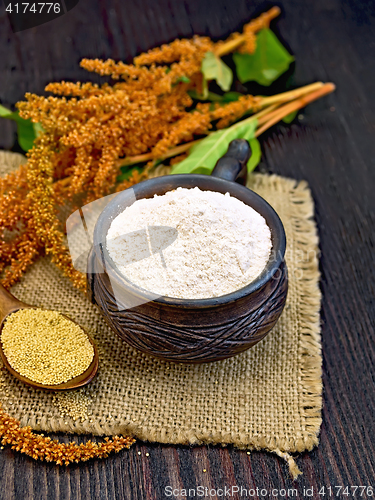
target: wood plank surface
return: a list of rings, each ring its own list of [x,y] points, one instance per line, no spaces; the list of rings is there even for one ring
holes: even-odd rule
[[[329,485],[335,498],[352,498],[342,493],[336,496],[335,486],[375,486],[375,431],[374,308],[375,161],[375,1],[337,0],[318,0],[310,1],[286,0],[278,3],[283,12],[274,28],[297,58],[295,72],[291,77],[293,85],[303,85],[316,80],[333,81],[337,86],[336,92],[303,110],[297,123],[276,126],[261,137],[263,156],[260,170],[308,180],[314,196],[321,243],[322,331],[324,365],[324,403],[320,445],[310,453],[304,453],[296,460],[304,474],[293,484],[284,461],[275,456],[261,452],[246,453],[232,448],[168,446],[138,442],[127,452],[67,468],[36,462],[5,447],[0,452],[1,499],[168,499],[165,488],[169,485],[179,489],[201,486],[215,489],[236,486],[259,491],[253,498],[283,498],[281,489],[296,488],[298,498],[329,498]],[[4,5],[0,7],[0,102],[7,107],[21,99],[26,91],[41,93],[45,84],[52,81],[77,79],[99,81],[97,76],[88,74],[77,65],[82,57],[116,58],[128,61],[139,52],[181,36],[189,37],[196,33],[221,38],[238,29],[256,14],[272,6],[271,2],[239,0],[106,0],[80,0],[79,4],[64,16],[44,25],[14,34],[5,13]],[[0,148],[12,147],[15,132],[13,124],[0,120]],[[361,497],[358,489],[355,498],[371,498],[366,492]],[[230,498],[247,498],[239,491]],[[324,485],[326,495],[318,495]],[[209,494],[203,498],[220,498]]]

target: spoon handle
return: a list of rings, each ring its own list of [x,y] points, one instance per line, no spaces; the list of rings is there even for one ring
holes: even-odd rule
[[[10,313],[19,309],[24,308],[31,307],[17,299],[12,295],[0,284],[0,324],[6,316]]]

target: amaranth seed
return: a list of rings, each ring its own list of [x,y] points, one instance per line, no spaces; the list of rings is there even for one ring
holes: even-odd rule
[[[32,308],[19,310],[7,317],[4,323],[1,335],[3,350],[9,363],[15,371],[35,382],[46,385],[57,385],[68,381],[84,372],[92,362],[94,355],[94,349],[88,337],[79,325],[61,315],[59,312]]]

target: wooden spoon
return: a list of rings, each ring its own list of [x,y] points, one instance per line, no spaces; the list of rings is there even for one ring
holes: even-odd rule
[[[46,385],[34,382],[28,378],[23,376],[13,369],[9,363],[3,349],[2,343],[0,341],[0,356],[5,366],[11,374],[24,383],[39,389],[54,391],[60,391],[74,389],[84,386],[92,380],[96,374],[98,369],[98,362],[99,358],[97,348],[93,341],[86,332],[85,332],[94,349],[94,356],[92,361],[87,370],[80,375],[71,379],[64,383],[56,385]],[[0,284],[0,335],[5,320],[10,314],[22,309],[30,308],[36,309],[38,308],[22,302],[6,291],[4,287]]]

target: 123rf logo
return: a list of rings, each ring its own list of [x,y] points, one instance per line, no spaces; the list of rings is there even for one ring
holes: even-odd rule
[[[13,32],[19,32],[39,25],[44,24],[64,15],[78,4],[79,0],[57,0],[53,2],[25,2],[4,0],[5,11],[8,16]]]

